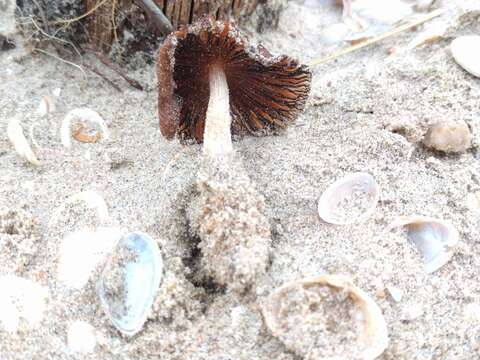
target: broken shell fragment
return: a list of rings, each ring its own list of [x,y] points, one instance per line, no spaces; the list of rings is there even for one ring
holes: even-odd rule
[[[421,216],[408,216],[401,217],[388,226],[389,230],[400,227],[406,228],[408,232],[408,239],[413,243],[423,256],[425,271],[431,273],[437,270],[449,261],[453,254],[453,248],[457,245],[459,237],[458,231],[449,222],[439,219]]]
[[[321,219],[328,223],[339,225],[345,225],[364,221],[372,215],[375,209],[379,199],[379,188],[373,176],[367,173],[352,173],[334,182],[321,196],[318,205],[318,212]]]
[[[61,140],[64,147],[69,148],[71,147],[71,125],[74,120],[78,120],[83,121],[73,134],[76,140],[82,142],[90,142],[88,143],[96,142],[101,138],[107,139],[109,135],[108,129],[103,118],[95,111],[87,108],[79,108],[72,110],[67,114],[62,122],[61,129]],[[85,133],[85,126],[83,125],[86,121],[96,124],[100,127],[100,131],[96,129],[96,133],[93,135]]]
[[[139,232],[134,232],[126,235],[120,240],[112,256],[104,270],[97,285],[97,292],[105,312],[116,328],[125,335],[131,336],[140,331],[147,317],[152,305],[162,277],[163,269],[163,262],[156,242],[146,234]]]
[[[459,37],[452,41],[450,48],[453,57],[457,63],[465,70],[476,77],[480,77],[480,64],[479,60],[480,52],[480,36],[476,35],[470,35],[468,36],[463,36]]]
[[[380,309],[374,301],[364,292],[355,286],[347,277],[335,275],[325,275],[317,278],[307,279],[286,284],[278,289],[268,297],[261,307],[265,322],[269,330],[273,335],[281,340],[288,349],[308,360],[319,359],[374,359],[384,351],[388,344],[388,336],[386,324]]]
[[[108,207],[104,199],[101,195],[96,192],[92,190],[87,190],[75,194],[70,197],[54,211],[52,216],[49,222],[49,226],[53,225],[58,221],[60,216],[65,209],[68,204],[74,204],[83,202],[87,207],[92,209],[96,209],[98,216],[100,221],[105,222],[109,220],[109,214]]]
[[[19,120],[14,117],[9,122],[7,128],[7,135],[10,141],[14,147],[17,154],[26,160],[33,165],[38,166],[40,165],[40,163],[30,146],[24,134],[23,129]]]
[[[55,111],[55,103],[53,99],[48,95],[45,95],[40,101],[37,111],[37,112],[40,116],[44,116]]]

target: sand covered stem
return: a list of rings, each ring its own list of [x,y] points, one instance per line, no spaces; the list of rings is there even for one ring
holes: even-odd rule
[[[206,275],[212,278],[217,283],[228,288],[241,293],[250,288],[255,283],[256,277],[265,272],[268,259],[268,249],[270,245],[270,228],[265,214],[265,203],[263,198],[257,191],[234,153],[213,158],[208,156],[204,157],[202,166],[198,174],[197,185],[200,192],[200,198],[196,215],[193,224],[201,240],[199,246],[202,253],[201,263]]]

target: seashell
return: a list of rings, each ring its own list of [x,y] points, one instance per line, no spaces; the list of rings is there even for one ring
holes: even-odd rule
[[[425,136],[424,141],[425,146],[447,153],[460,153],[465,151],[470,148],[472,140],[472,135],[468,126],[464,121],[443,121],[430,126]]]
[[[119,331],[126,335],[132,336],[141,330],[151,308],[163,274],[163,262],[156,242],[146,234],[139,232],[133,232],[123,237],[118,244],[111,259],[106,266],[97,285],[97,292],[105,312],[108,317]]]
[[[412,14],[413,10],[412,6],[400,0],[392,0],[388,1],[382,0],[359,0],[352,2],[352,9],[357,15],[366,20],[373,22],[379,22],[385,24],[392,25],[402,20],[411,14]]]
[[[115,247],[122,235],[121,229],[106,227],[99,227],[94,231],[87,229],[79,230],[67,235],[63,240],[60,249],[59,263],[57,271],[59,280],[69,287],[77,289],[83,288],[87,283],[95,269]]]
[[[261,307],[262,313],[267,327],[274,336],[280,339],[289,350],[308,360],[328,358],[329,359],[374,359],[383,353],[388,344],[388,336],[386,324],[380,309],[377,305],[365,292],[353,285],[349,278],[337,275],[325,275],[317,278],[307,279],[290,283],[282,286],[269,296]]]
[[[450,46],[450,49],[454,59],[462,68],[471,74],[477,77],[480,77],[480,64],[479,60],[480,54],[480,35],[469,35],[459,37],[453,40]]]
[[[103,197],[96,192],[92,190],[86,190],[73,195],[69,198],[61,205],[55,210],[49,222],[49,227],[56,223],[61,213],[64,211],[67,204],[82,202],[85,202],[86,206],[90,208],[96,208],[100,221],[108,221],[109,215],[108,207]]]
[[[343,23],[337,23],[332,25],[331,25],[322,30],[320,34],[320,39],[322,43],[329,45],[336,44],[341,42],[345,40],[350,31],[348,26]]]
[[[457,245],[459,237],[458,231],[449,222],[442,220],[429,217],[419,216],[405,216],[398,219],[388,226],[388,230],[400,227],[407,228],[409,240],[413,242],[422,255],[424,260],[424,265],[426,273],[431,273],[437,270],[449,261],[453,254],[453,248]]]
[[[379,188],[373,176],[367,173],[352,173],[336,181],[331,185],[327,189],[320,198],[318,205],[318,212],[321,219],[328,223],[339,225],[343,225],[361,222],[369,218],[374,212],[379,199]]]
[[[40,116],[44,116],[50,113],[55,111],[55,103],[53,99],[48,95],[45,95],[41,100],[38,107],[37,112]]]
[[[14,117],[9,122],[7,128],[7,134],[10,141],[14,147],[17,154],[26,160],[33,165],[38,166],[40,165],[40,163],[30,146],[24,134],[23,129],[19,120]]]
[[[16,332],[20,325],[20,319],[24,319],[29,326],[36,326],[42,321],[46,306],[46,300],[48,296],[48,292],[47,288],[29,280],[13,275],[4,275],[0,277],[0,287],[2,291],[0,295],[0,307],[2,310],[0,313],[0,322],[8,332]]]
[[[96,111],[86,108],[79,108],[72,110],[67,114],[62,122],[61,129],[61,140],[64,147],[69,148],[71,147],[71,124],[73,120],[78,119],[91,122],[96,124],[100,126],[101,134],[99,131],[94,135],[88,135],[83,132],[84,129],[83,124],[75,130],[75,137],[78,141],[87,142],[95,142],[102,137],[106,140],[109,136],[108,129],[103,119]]]

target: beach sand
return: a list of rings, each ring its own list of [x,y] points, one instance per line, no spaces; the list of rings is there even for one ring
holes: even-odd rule
[[[37,325],[21,320],[16,331],[8,332],[1,326],[0,359],[22,359],[259,359],[298,360],[264,325],[257,303],[285,282],[327,273],[347,275],[376,301],[383,313],[389,330],[389,345],[380,359],[472,359],[480,357],[480,213],[480,81],[457,66],[447,48],[455,36],[480,32],[480,7],[477,1],[444,1],[449,10],[439,18],[366,49],[313,68],[312,91],[305,110],[296,123],[281,135],[258,138],[248,137],[235,142],[234,147],[257,190],[265,198],[267,218],[271,227],[271,263],[266,274],[259,277],[253,294],[245,298],[207,282],[195,282],[192,265],[197,240],[190,234],[187,213],[195,192],[195,181],[201,157],[201,146],[168,141],[159,134],[155,64],[127,68],[128,74],[146,86],[144,92],[132,88],[104,67],[100,68],[121,86],[120,93],[101,78],[45,54],[33,53],[29,44],[0,53],[0,204],[0,219],[12,222],[19,232],[0,228],[0,275],[13,274],[40,284],[48,293],[43,317]],[[59,280],[63,238],[74,231],[100,226],[119,227],[123,232],[144,231],[158,242],[166,271],[152,312],[142,331],[132,338],[122,337],[106,317],[94,289],[107,256],[100,257],[85,286],[75,289]],[[336,50],[321,44],[321,29],[340,20],[341,11],[332,7],[321,8],[292,1],[282,15],[278,30],[252,35],[274,53],[287,54],[305,63]],[[317,213],[318,198],[330,184],[350,172],[365,171],[375,176],[382,193],[374,215],[362,224],[336,226],[323,223]],[[425,274],[421,256],[402,231],[386,231],[387,226],[399,216],[416,214],[449,220],[459,231],[460,241],[451,260],[434,274]],[[68,111],[85,106],[98,112],[105,120],[111,136],[91,145],[75,141],[69,150],[60,143],[60,124]],[[465,120],[473,134],[473,147],[463,154],[447,155],[424,148],[421,141],[429,125],[441,120]],[[32,125],[40,166],[33,167],[16,154],[6,135],[7,122],[14,116],[20,120],[28,138]],[[92,353],[74,352],[66,339],[70,324],[80,319],[92,325],[96,343]],[[110,218],[101,220],[92,209],[73,203],[57,211],[71,195],[91,189],[106,199]],[[407,49],[412,38],[434,25],[446,26],[444,39],[418,48]],[[36,114],[41,98],[48,95],[55,100],[56,110],[44,117]],[[397,302],[388,294],[387,287],[400,289],[404,296]]]

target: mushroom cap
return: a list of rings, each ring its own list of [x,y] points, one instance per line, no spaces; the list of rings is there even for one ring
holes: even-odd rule
[[[209,79],[209,69],[211,65],[219,66],[224,70],[229,88],[230,111],[232,119],[231,131],[233,135],[243,135],[247,134],[258,135],[265,134],[294,122],[297,116],[304,108],[310,89],[311,73],[308,67],[286,56],[273,57],[265,48],[249,46],[247,41],[233,24],[227,21],[214,21],[210,18],[203,18],[192,25],[184,26],[168,36],[160,50],[157,66],[157,73],[159,84],[158,110],[161,133],[167,138],[173,138],[177,133],[182,140],[194,139],[199,142],[203,141],[206,113],[210,96]]]

